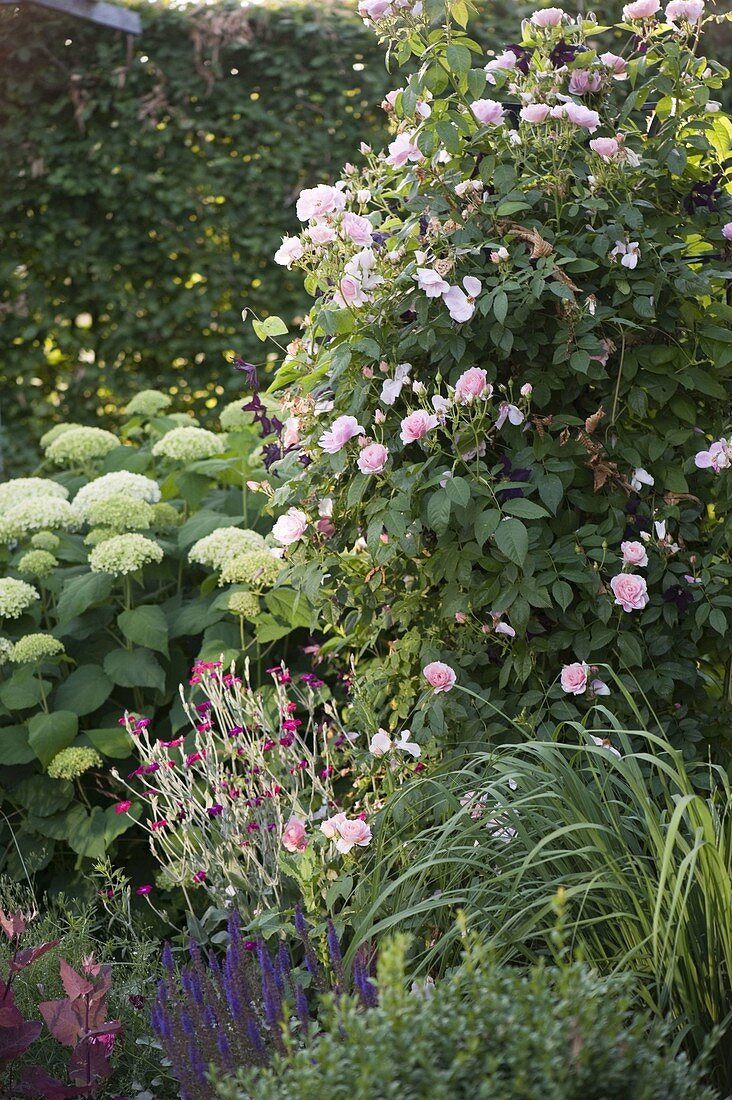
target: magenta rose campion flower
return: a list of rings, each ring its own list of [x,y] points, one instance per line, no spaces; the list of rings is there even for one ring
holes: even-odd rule
[[[308,524],[307,514],[296,508],[291,508],[277,520],[272,529],[272,535],[282,546],[288,546],[296,542],[303,536]]]
[[[589,666],[584,662],[575,662],[563,667],[560,678],[561,687],[567,693],[577,696],[582,694],[586,691],[588,680]]]
[[[291,817],[286,824],[285,828],[282,835],[282,845],[288,851],[293,853],[305,851],[308,844],[304,822],[296,817]]]
[[[434,694],[451,691],[454,686],[457,679],[455,671],[450,666],[443,662],[436,661],[428,664],[423,670],[423,674],[428,683],[434,690]]]
[[[349,820],[343,815],[343,820],[337,824],[337,831],[339,838],[336,843],[336,847],[339,852],[346,854],[355,846],[366,847],[372,839],[372,832],[369,826],[360,818]]]
[[[649,601],[646,582],[644,578],[638,575],[621,573],[611,579],[610,585],[615,597],[615,604],[621,606],[626,613],[645,608]]]
[[[490,99],[480,99],[473,102],[471,106],[471,110],[476,120],[482,125],[497,125],[503,123],[505,112],[503,107],[500,102]]]
[[[530,20],[533,25],[542,28],[549,28],[559,26],[565,13],[563,9],[554,7],[538,10],[533,13]]]
[[[438,417],[423,410],[419,410],[402,419],[400,427],[400,438],[405,445],[418,440],[425,436],[439,424]]]
[[[652,17],[661,7],[660,0],[634,0],[634,2],[626,5],[623,9],[623,19],[627,21],[636,21]]]
[[[320,184],[313,188],[305,189],[301,192],[296,205],[296,213],[299,220],[304,222],[316,217],[321,217],[344,209],[346,200],[342,191],[337,188],[324,184]]]
[[[360,472],[366,475],[381,473],[384,469],[388,460],[389,454],[388,449],[381,444],[375,443],[364,447],[360,452],[357,461]]]
[[[482,398],[487,399],[491,397],[494,388],[487,381],[487,373],[484,369],[474,367],[467,370],[458,378],[455,388],[455,399],[459,404],[464,405],[471,403],[477,399]]]
[[[520,119],[525,122],[532,124],[540,124],[545,122],[550,113],[550,109],[547,104],[537,103],[529,104],[522,108],[520,112]]]
[[[648,566],[648,558],[645,546],[641,542],[635,541],[623,541],[620,547],[624,565],[643,567]]]
[[[319,445],[323,450],[330,454],[334,454],[340,451],[354,436],[364,434],[365,430],[354,416],[340,416],[335,420],[330,429],[324,432],[320,438]]]

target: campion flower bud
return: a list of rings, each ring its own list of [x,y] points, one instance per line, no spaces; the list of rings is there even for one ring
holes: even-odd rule
[[[114,576],[124,576],[142,569],[146,564],[159,563],[163,560],[163,550],[157,543],[142,535],[133,533],[118,535],[108,539],[93,549],[89,557],[90,568],[94,572],[104,573]]]
[[[87,771],[95,767],[101,767],[103,762],[98,752],[92,748],[80,746],[63,749],[52,759],[47,768],[47,774],[53,779],[73,780],[79,777]]]
[[[20,638],[14,645],[8,659],[14,664],[33,664],[49,658],[60,656],[64,653],[64,645],[50,634],[42,633],[29,633]]]
[[[154,389],[145,389],[136,394],[130,401],[126,407],[125,412],[126,416],[140,415],[146,417],[155,417],[171,405],[172,399],[169,395]]]
[[[0,618],[18,619],[32,603],[40,598],[39,594],[35,587],[25,582],[11,578],[0,578]]]
[[[161,457],[180,462],[190,462],[206,459],[225,452],[226,446],[225,439],[205,429],[186,426],[172,429],[153,445],[152,454],[156,457]]]

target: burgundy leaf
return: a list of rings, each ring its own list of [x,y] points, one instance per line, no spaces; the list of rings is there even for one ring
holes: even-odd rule
[[[123,1031],[121,1021],[115,1020],[113,1021],[108,1021],[102,1025],[91,1030],[86,1035],[92,1038],[107,1036],[116,1036]]]
[[[86,1030],[86,1014],[84,1001],[81,997],[74,1000],[65,998],[57,1000],[39,1003],[39,1009],[49,1029],[54,1037],[63,1044],[72,1047],[76,1046],[79,1038]]]
[[[111,1035],[112,1043],[106,1044],[101,1037],[88,1037],[81,1040],[72,1054],[68,1066],[69,1077],[80,1086],[91,1086],[107,1078],[112,1071],[109,1055],[113,1044],[113,1036]]]
[[[26,1052],[42,1031],[42,1023],[38,1021],[25,1021],[18,1026],[0,1029],[0,1063],[9,1062]]]
[[[19,972],[28,966],[37,959],[59,944],[60,940],[56,940],[46,942],[36,947],[27,948],[17,952],[14,958],[10,963],[10,969],[11,973],[15,973]]]
[[[61,979],[65,990],[69,998],[74,999],[94,992],[94,985],[80,975],[61,957],[59,963]]]
[[[40,1066],[26,1067],[22,1074],[20,1084],[16,1087],[19,1093],[29,1097],[33,1100],[69,1100],[84,1095],[89,1090],[73,1086],[68,1086],[53,1078]]]
[[[8,939],[18,938],[25,932],[27,925],[22,913],[19,909],[11,914],[7,914],[0,908],[0,926],[4,932]]]
[[[15,1005],[13,989],[0,979],[0,1028],[8,1028],[18,1026],[25,1022],[24,1018]]]

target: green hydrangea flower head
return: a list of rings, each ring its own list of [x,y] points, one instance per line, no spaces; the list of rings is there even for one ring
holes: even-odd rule
[[[237,400],[226,405],[222,410],[219,418],[221,426],[224,431],[236,431],[248,428],[251,424],[251,415],[242,411],[242,404],[241,400]]]
[[[45,453],[50,445],[63,434],[71,430],[83,426],[75,422],[55,425],[40,438],[40,447]]]
[[[60,530],[73,530],[77,525],[77,517],[68,501],[58,496],[41,496],[37,498],[30,497],[10,507],[2,516],[0,523],[0,541],[5,542],[21,538],[33,531],[52,528]]]
[[[29,606],[41,597],[36,588],[26,582],[12,578],[0,578],[0,618],[18,619]]]
[[[18,572],[30,576],[41,578],[49,576],[57,565],[58,561],[54,555],[48,551],[40,549],[33,549],[23,554],[18,563]]]
[[[90,567],[93,572],[104,573],[114,576],[123,576],[138,571],[148,564],[161,562],[164,556],[162,548],[155,541],[136,533],[126,533],[111,537],[94,547],[89,556]]]
[[[104,457],[120,445],[120,441],[112,432],[96,427],[75,427],[57,437],[46,449],[46,457],[55,464],[61,467],[74,467],[83,466],[91,461]]]
[[[65,500],[69,497],[68,491],[65,487],[50,479],[34,477],[23,477],[13,479],[0,483],[0,512],[4,513],[19,504],[34,500],[35,502],[41,497],[53,497]]]
[[[13,649],[13,642],[6,638],[0,637],[0,668],[9,661],[11,653]]]
[[[168,415],[167,419],[179,426],[187,426],[198,427],[200,424],[199,420],[194,416],[186,412],[177,412]]]
[[[244,552],[264,550],[265,546],[264,538],[257,532],[247,529],[230,526],[218,528],[209,535],[197,541],[190,549],[188,555],[189,560],[218,570],[233,557]]]
[[[33,535],[30,540],[31,546],[35,549],[48,551],[53,554],[57,551],[60,545],[60,539],[50,531],[43,530]]]
[[[143,475],[126,471],[117,471],[101,476],[90,481],[79,489],[71,504],[80,521],[90,521],[90,509],[93,504],[121,494],[149,504],[155,504],[160,501],[161,491],[156,481]]]
[[[168,432],[155,443],[152,449],[152,454],[157,457],[162,457],[181,462],[189,462],[209,458],[224,452],[226,448],[226,440],[221,436],[202,428],[189,426],[175,428]]]
[[[103,763],[102,758],[96,750],[90,747],[81,746],[77,747],[72,746],[62,750],[52,759],[47,768],[47,773],[52,779],[73,780],[79,777],[92,768],[101,767]]]
[[[9,655],[10,661],[15,664],[34,664],[46,659],[59,656],[65,652],[63,644],[51,635],[46,633],[29,633],[20,638],[14,645]]]
[[[154,514],[152,505],[131,495],[121,492],[101,500],[94,501],[88,508],[88,521],[95,526],[105,526],[113,529],[118,532],[147,529],[151,526]]]
[[[149,417],[154,417],[171,405],[172,399],[169,395],[154,389],[145,389],[136,394],[130,401],[125,410],[126,416],[138,415]]]
[[[238,584],[247,584],[259,590],[272,587],[276,582],[282,570],[282,563],[267,550],[259,550],[237,554],[226,562],[222,568],[219,579],[219,586],[229,583]]]
[[[255,619],[261,612],[259,597],[255,592],[241,591],[231,593],[227,603],[227,609],[232,613],[246,620],[251,621]]]
[[[172,505],[166,502],[162,502],[152,505],[153,515],[152,524],[155,528],[164,530],[174,528],[178,526],[182,517],[181,513]]]
[[[114,529],[103,527],[97,527],[90,530],[84,538],[84,544],[90,547],[95,547],[120,533]]]

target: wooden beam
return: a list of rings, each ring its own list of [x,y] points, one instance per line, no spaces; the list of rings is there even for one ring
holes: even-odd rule
[[[59,11],[117,30],[132,34],[141,34],[141,21],[139,13],[101,0],[29,0],[44,7]],[[0,0],[0,4],[11,4],[22,7],[25,0]]]

